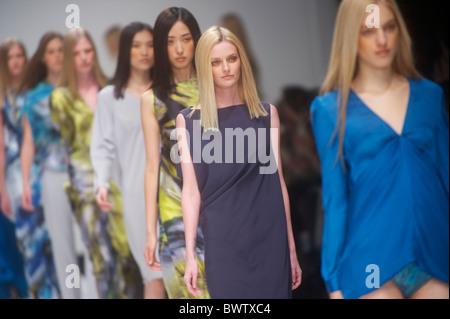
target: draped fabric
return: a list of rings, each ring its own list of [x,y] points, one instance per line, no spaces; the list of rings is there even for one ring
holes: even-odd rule
[[[33,211],[25,211],[21,206],[21,198],[23,190],[22,177],[20,162],[20,149],[22,141],[22,124],[20,113],[26,100],[24,95],[22,94],[16,98],[14,105],[9,104],[7,99],[3,111],[3,122],[6,150],[6,166],[5,173],[8,194],[14,214],[16,234],[20,250],[23,257],[26,278],[30,295],[33,298],[46,299],[60,297],[58,282],[56,276],[51,243],[42,209],[38,207]]]
[[[263,103],[264,107],[269,115],[251,119],[246,105],[235,105],[218,109],[219,131],[205,133],[200,126],[200,110],[196,110],[193,116],[189,116],[191,110],[181,111],[185,118],[190,148],[201,199],[199,225],[204,234],[206,279],[211,298],[218,299],[290,299],[292,290],[290,260],[285,209],[278,169],[271,149],[270,130],[270,104]],[[236,137],[231,137],[230,131],[236,133]],[[195,134],[201,131],[202,135]]]
[[[187,299],[194,298],[187,290],[184,280],[185,264],[185,239],[183,218],[181,206],[181,195],[182,181],[177,175],[176,165],[172,161],[170,155],[175,142],[170,136],[175,127],[176,117],[181,110],[197,105],[198,99],[198,86],[197,79],[192,79],[175,84],[172,88],[167,98],[162,101],[157,98],[158,94],[154,90],[154,113],[159,123],[161,138],[161,152],[159,186],[159,195],[160,247],[160,258],[164,282],[169,298],[174,299]],[[199,229],[197,236],[196,247],[196,255],[199,266],[198,287],[204,293],[200,298],[209,298],[205,280],[204,267],[204,246],[203,235]]]
[[[397,133],[375,113],[352,91],[349,97],[344,142],[345,171],[337,156],[338,138],[333,138],[338,114],[337,105],[338,91],[331,92],[315,99],[311,106],[312,123],[322,167],[323,202],[325,215],[322,256],[322,274],[329,291],[342,290],[345,298],[357,298],[374,290],[367,282],[374,265],[378,270],[380,286],[392,278],[409,263],[415,261],[421,270],[442,281],[448,282],[449,272],[449,127],[442,89],[430,81],[409,79],[410,95],[402,134]]]
[[[118,187],[115,182],[111,180],[108,200],[115,206],[111,211],[105,212],[100,209],[95,200],[94,183],[94,173],[89,153],[92,125],[94,118],[94,114],[90,107],[80,98],[74,98],[66,88],[58,88],[53,91],[50,99],[51,117],[58,124],[63,143],[66,147],[69,158],[68,168],[69,172],[69,181],[65,186],[66,191],[76,219],[81,231],[83,241],[86,246],[93,264],[93,270],[96,280],[99,298],[137,298],[142,290],[142,282],[137,265],[130,252],[122,212],[122,198]]]

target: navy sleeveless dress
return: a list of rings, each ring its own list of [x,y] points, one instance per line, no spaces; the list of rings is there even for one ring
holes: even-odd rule
[[[200,123],[200,110],[196,110],[191,118],[189,115],[193,109],[186,109],[180,112],[185,116],[191,155],[194,164],[201,200],[199,224],[204,235],[205,247],[205,268],[207,285],[212,299],[291,299],[291,271],[285,210],[279,176],[274,157],[270,150],[270,105],[263,103],[269,115],[258,119],[250,119],[247,105],[237,105],[218,109],[219,131],[214,132],[208,131],[204,133]]]

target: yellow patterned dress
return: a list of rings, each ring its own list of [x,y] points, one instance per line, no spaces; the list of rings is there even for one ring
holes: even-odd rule
[[[80,98],[74,99],[67,88],[58,88],[51,94],[50,103],[52,120],[59,125],[63,143],[66,147],[69,155],[69,173],[70,181],[64,186],[82,235],[82,239],[88,251],[93,265],[98,294],[100,298],[138,298],[142,292],[142,282],[137,265],[130,252],[122,212],[122,200],[120,192],[116,184],[112,180],[109,192],[109,200],[115,207],[109,212],[101,211],[95,200],[94,185],[94,173],[90,158],[89,150],[94,113],[88,105]]]
[[[170,139],[170,135],[175,126],[176,117],[181,110],[196,105],[198,101],[198,84],[197,79],[181,82],[173,86],[167,98],[163,101],[159,100],[154,91],[154,113],[159,123],[161,136],[161,159],[160,164],[159,199],[160,236],[159,240],[160,246],[160,259],[165,287],[170,299],[189,299],[195,297],[187,291],[183,277],[185,272],[185,238],[183,218],[181,204],[181,196],[182,180],[178,177],[176,166],[171,160],[170,153],[176,141]],[[196,255],[199,268],[197,287],[202,290],[204,295],[198,298],[210,299],[206,285],[204,267],[204,245],[203,236],[199,228],[196,243]]]

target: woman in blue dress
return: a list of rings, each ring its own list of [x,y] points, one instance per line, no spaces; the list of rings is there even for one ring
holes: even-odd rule
[[[20,297],[28,296],[27,287],[32,298],[50,298],[59,296],[57,284],[53,275],[53,269],[49,266],[52,262],[51,249],[42,215],[26,212],[21,205],[21,197],[23,189],[21,170],[20,147],[22,140],[22,128],[19,116],[20,111],[24,103],[24,94],[17,94],[26,60],[26,55],[24,47],[18,40],[9,39],[4,41],[0,51],[1,61],[1,69],[6,71],[1,76],[1,94],[2,111],[0,128],[1,132],[0,138],[3,145],[0,149],[0,179],[1,207],[3,212],[8,219],[3,225],[6,229],[5,233],[1,233],[7,249],[1,249],[0,251],[12,271],[14,279],[8,283],[17,289]],[[22,258],[14,246],[16,238],[11,238],[16,233]],[[15,229],[10,229],[13,224],[8,221],[14,221]],[[27,286],[24,280],[24,266],[26,276]]]
[[[21,148],[21,161],[23,182],[22,207],[43,217],[51,243],[54,261],[50,266],[57,275],[62,298],[74,299],[80,297],[80,289],[70,288],[65,285],[65,280],[67,276],[66,266],[77,263],[73,228],[74,224],[71,208],[63,187],[68,178],[66,159],[67,155],[63,146],[60,142],[59,127],[51,120],[49,102],[50,96],[61,74],[63,59],[63,35],[50,31],[42,36],[36,51],[29,61],[24,71],[24,75],[18,90],[25,94],[25,103],[20,112],[21,121],[23,125],[23,142]]]
[[[449,298],[449,129],[442,88],[422,78],[414,68],[410,37],[395,1],[344,0],[339,8],[329,69],[321,94],[311,105],[312,123],[322,167],[323,202],[325,214],[321,271],[331,298]],[[380,25],[373,27],[378,14]]]

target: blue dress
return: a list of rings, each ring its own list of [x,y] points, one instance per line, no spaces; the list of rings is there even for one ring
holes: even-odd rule
[[[321,272],[329,292],[341,290],[345,298],[357,298],[374,290],[372,279],[374,275],[378,276],[379,286],[390,280],[409,263],[415,262],[420,269],[435,278],[448,283],[449,279],[449,127],[443,92],[439,86],[425,79],[415,80],[409,79],[410,95],[402,134],[398,134],[360,100],[352,90],[349,97],[343,150],[346,170],[344,171],[339,158],[336,162],[338,146],[338,137],[332,139],[338,116],[337,101],[339,92],[333,91],[315,99],[311,106],[312,125],[322,166],[323,201],[325,216],[323,239]]]
[[[4,216],[3,212],[0,209],[0,299],[6,299],[11,298],[10,291],[11,287],[15,288],[21,298],[28,298],[28,289],[24,269],[24,263],[23,258],[19,250],[16,234],[16,229],[13,221]],[[1,110],[3,119],[3,128],[4,140],[6,147],[6,165],[5,169],[9,198],[13,211],[21,197],[15,196],[21,189],[21,181],[19,155],[21,130],[15,128],[14,119],[10,120],[17,114],[20,107],[23,103],[23,96],[19,96],[15,106],[11,106],[5,98],[5,107]]]
[[[27,99],[22,93],[17,98],[15,105],[10,105],[7,99],[5,105],[2,111],[3,119],[3,126],[6,148],[6,165],[5,174],[8,193],[15,219],[16,234],[20,249],[23,259],[30,298],[42,299],[59,298],[59,288],[55,273],[51,243],[46,226],[42,209],[37,208],[34,212],[25,211],[21,206],[21,199],[23,188],[20,161],[20,148],[22,141],[22,124],[20,116],[20,112]]]
[[[14,223],[4,216],[2,211],[0,209],[0,299],[7,299],[12,297],[10,293],[10,288],[14,286],[20,298],[28,298],[28,289],[24,271],[23,259],[18,247],[17,242]]]

